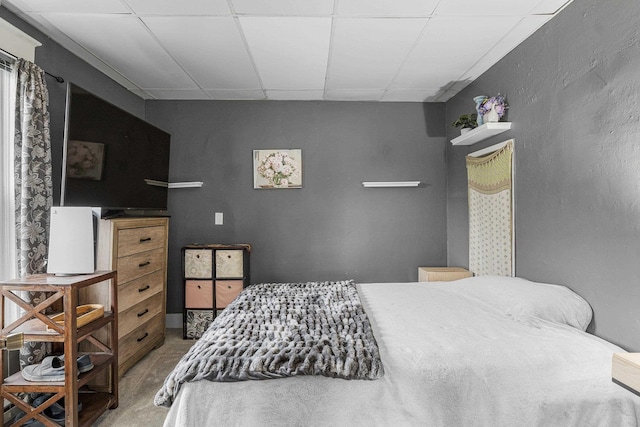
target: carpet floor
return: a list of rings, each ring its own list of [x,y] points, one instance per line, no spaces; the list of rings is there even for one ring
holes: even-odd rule
[[[153,401],[155,394],[161,387],[166,377],[180,359],[196,341],[190,340],[182,340],[182,329],[166,329],[166,335],[165,344],[159,348],[153,350],[121,377],[119,383],[119,404],[118,408],[106,411],[93,426],[114,427],[149,427],[162,426],[168,412],[167,408],[154,406]]]

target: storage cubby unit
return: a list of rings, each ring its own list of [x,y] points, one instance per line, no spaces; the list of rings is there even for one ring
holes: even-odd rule
[[[69,427],[92,425],[104,411],[118,407],[118,341],[115,337],[117,333],[117,275],[115,271],[98,271],[93,274],[70,276],[57,276],[44,274],[27,276],[23,278],[0,282],[1,295],[0,300],[0,338],[4,339],[15,333],[24,333],[24,341],[40,341],[60,343],[64,350],[65,381],[25,381],[20,371],[6,378],[0,375],[0,395],[26,414],[18,422],[28,425],[35,420],[46,426],[59,426],[43,415],[44,409],[64,397],[65,425]],[[76,308],[79,304],[79,291],[97,286],[113,296],[110,306],[104,306],[104,315],[78,328]],[[15,303],[24,309],[24,314],[9,325],[5,325],[4,312],[5,302]],[[21,393],[52,393],[54,395],[36,409],[20,397]],[[48,298],[33,307],[20,296],[29,291],[48,292]],[[79,397],[79,389],[92,384],[100,375],[109,374],[108,386],[93,389]],[[58,324],[44,313],[47,308],[58,305],[62,299],[63,323]],[[94,367],[86,373],[78,373],[77,358],[83,354],[88,354]],[[96,351],[79,352],[79,343],[88,345]],[[6,356],[3,349],[0,353],[0,365],[4,366]],[[98,338],[105,331],[109,341]],[[82,401],[82,411],[78,411],[78,401]]]
[[[215,318],[218,310],[224,310],[249,283],[250,279],[249,256],[251,249],[249,244],[226,245],[218,244],[192,244],[182,248],[184,292],[183,333],[183,339],[196,339],[201,337],[204,332]]]

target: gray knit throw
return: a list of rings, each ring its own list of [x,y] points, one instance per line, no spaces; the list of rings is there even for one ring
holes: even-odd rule
[[[206,379],[213,381],[233,381],[277,378],[300,375],[321,375],[338,378],[376,380],[385,374],[375,338],[353,281],[279,284],[255,284],[245,289],[215,320],[204,334],[181,360],[166,379],[154,402],[159,406],[170,406],[184,382]]]

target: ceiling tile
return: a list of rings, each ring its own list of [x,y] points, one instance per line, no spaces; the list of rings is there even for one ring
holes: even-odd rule
[[[430,15],[434,10],[440,0],[395,0],[391,1],[387,0],[336,0],[338,3],[337,15],[358,16],[392,16],[397,17],[401,16],[406,17],[415,16],[422,17]]]
[[[252,56],[265,89],[287,89],[298,90],[323,89],[324,85],[329,47],[331,22],[331,18],[253,17],[240,17],[239,19]]]
[[[212,99],[203,91],[198,89],[196,90],[146,90],[147,93],[157,99],[178,100],[187,100],[191,99],[196,100],[207,100]]]
[[[497,42],[495,46],[477,61],[473,66],[463,77],[464,80],[473,81],[486,71],[532,34],[538,28],[551,18],[543,15],[536,15],[521,19],[502,39]]]
[[[136,94],[146,98],[173,99],[319,99],[369,101],[446,101],[496,63],[567,4],[565,0],[325,0],[0,0],[2,5],[58,43]]]
[[[373,18],[340,18],[334,20],[334,30],[333,43],[327,80],[327,87],[331,89],[363,89],[386,88],[389,83],[397,72],[404,59],[427,22],[426,18],[393,19]]]
[[[130,13],[130,10],[119,0],[95,0],[91,1],[85,0],[20,0],[32,11],[46,13],[46,12],[59,13],[122,13]]]
[[[538,1],[524,0],[484,0],[480,1],[476,0],[442,0],[438,6],[435,13],[438,15],[475,16],[517,15],[521,16],[530,13],[533,8],[537,5]]]
[[[326,90],[325,97],[326,100],[355,101],[379,101],[383,94],[384,93],[384,89],[377,89],[375,90]]]
[[[147,93],[147,92],[137,88],[126,88],[130,91],[136,95],[144,99],[152,99],[154,98]]]
[[[268,100],[322,100],[325,93],[321,90],[297,91],[275,90],[267,90],[266,92]]]
[[[142,89],[180,88],[184,89],[197,87],[178,65],[157,43],[150,35],[147,30],[137,18],[118,15],[87,15],[80,19],[75,15],[59,14],[52,14],[47,16],[48,20],[71,38],[82,42],[82,46],[90,52],[99,57]],[[100,27],[100,31],[95,30]]]
[[[536,14],[552,14],[556,13],[573,0],[542,0],[532,11],[531,13]]]
[[[260,90],[207,90],[205,91],[212,99],[221,100],[262,100],[266,99],[264,91]]]
[[[456,18],[452,17],[436,17],[430,19],[421,38],[403,65],[395,80],[389,87],[395,89],[418,89],[438,87],[444,89],[462,76],[471,68],[501,40],[505,37],[505,33],[518,24],[520,19],[516,17],[485,17],[481,19],[473,17]]]
[[[298,16],[330,16],[333,12],[334,0],[234,0],[230,0],[236,13],[246,15],[264,15],[287,16],[297,15]]]
[[[230,11],[227,0],[182,0],[178,1],[174,0],[123,0],[138,14],[161,15],[230,15]]]
[[[260,89],[260,82],[244,44],[237,24],[234,18],[230,17],[144,17],[143,21],[167,50],[184,68],[203,89]]]
[[[386,102],[431,102],[438,95],[442,92],[440,89],[424,89],[422,90],[389,90],[384,93],[380,100]]]

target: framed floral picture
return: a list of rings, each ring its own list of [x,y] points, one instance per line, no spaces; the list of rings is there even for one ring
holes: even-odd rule
[[[96,180],[101,180],[102,176],[104,159],[104,144],[100,143],[73,140],[69,140],[67,148],[66,171],[67,177],[72,178]]]
[[[302,160],[301,149],[270,149],[266,150],[253,150],[254,180],[254,189],[262,189],[302,188]]]

